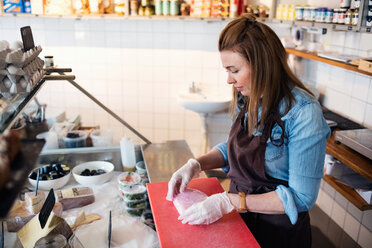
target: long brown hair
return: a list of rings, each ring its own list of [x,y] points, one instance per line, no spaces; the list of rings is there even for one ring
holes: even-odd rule
[[[251,87],[249,96],[244,96],[244,103],[246,104],[249,115],[248,124],[248,131],[251,136],[256,129],[261,130],[271,110],[277,110],[280,101],[284,98],[286,102],[286,113],[290,109],[294,101],[294,97],[291,92],[291,85],[299,87],[312,94],[294,74],[289,67],[287,61],[287,54],[280,40],[272,29],[263,23],[257,22],[255,17],[250,14],[244,14],[230,22],[222,31],[219,38],[219,51],[231,50],[240,54],[247,60],[250,67],[251,79]],[[236,109],[238,92],[234,87],[232,112]],[[258,110],[261,106],[261,119],[259,123],[258,119]]]

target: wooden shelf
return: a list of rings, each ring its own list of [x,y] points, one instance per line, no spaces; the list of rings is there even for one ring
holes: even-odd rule
[[[367,72],[362,70],[359,70],[358,67],[348,64],[332,60],[320,57],[315,53],[303,51],[295,50],[297,49],[286,48],[286,52],[290,54],[304,58],[313,60],[321,62],[332,65],[332,66],[336,66],[344,69],[349,70],[363,74],[370,76],[372,76],[372,73]]]
[[[352,169],[356,172],[364,177],[372,182],[372,161],[353,150],[342,144],[336,144],[333,135],[327,140],[326,152],[334,157]]]
[[[349,201],[359,209],[362,211],[368,210],[372,209],[372,205],[370,205],[353,189],[337,181],[336,179],[329,175],[324,175],[323,179],[334,188]]]

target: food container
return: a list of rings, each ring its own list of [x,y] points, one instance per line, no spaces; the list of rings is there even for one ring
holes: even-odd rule
[[[123,200],[125,204],[126,209],[127,208],[145,208],[147,204],[145,199],[139,200],[129,200],[128,198],[124,197],[122,197]]]
[[[145,186],[141,185],[133,185],[135,186],[127,187],[123,188],[119,186],[119,191],[120,189],[121,196],[123,199],[124,201],[125,197],[127,200],[144,200],[146,197],[147,190]]]
[[[154,229],[155,229],[155,225],[152,212],[150,211],[152,210],[147,209],[142,213],[141,217],[141,221],[145,224]]]
[[[99,185],[104,183],[108,181],[112,178],[114,169],[114,165],[112,163],[104,161],[93,161],[84,163],[78,165],[73,168],[72,173],[74,178],[79,184],[87,186]],[[89,169],[90,175],[86,175],[82,172],[84,172]],[[103,173],[98,173],[101,171],[103,171]]]
[[[57,189],[62,187],[66,185],[68,182],[70,178],[71,174],[70,168],[68,166],[61,164],[55,163],[57,164],[44,165],[37,168],[32,171],[29,176],[28,179],[31,185],[33,185],[36,189],[37,179],[37,173],[40,168],[40,173],[39,184],[38,188],[42,190],[49,190],[52,188]]]
[[[134,172],[124,172],[118,176],[118,182],[121,188],[128,188],[135,185],[139,184],[141,182],[141,178],[139,174]]]
[[[112,146],[113,142],[113,136],[114,134],[112,130],[106,129],[99,129],[91,132],[90,137],[91,135],[92,142],[94,147],[103,147]]]
[[[144,208],[126,208],[127,213],[131,216],[135,216],[140,217],[144,211],[146,209]]]
[[[145,164],[143,161],[140,161],[136,163],[136,171],[140,176],[142,180],[146,178],[147,178],[147,172]]]
[[[85,131],[77,130],[72,130],[74,131],[69,131],[63,138],[64,144],[66,148],[70,148],[85,147],[86,145],[87,134]],[[70,137],[74,135],[77,137]]]

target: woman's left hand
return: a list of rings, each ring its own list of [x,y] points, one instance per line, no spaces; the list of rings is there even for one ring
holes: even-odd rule
[[[183,224],[198,225],[204,224],[207,225],[213,223],[219,219],[225,214],[229,213],[234,210],[234,206],[232,205],[228,196],[226,192],[222,192],[224,193],[215,194],[209,197],[203,201],[192,205],[181,215],[180,215],[178,219],[181,220]]]

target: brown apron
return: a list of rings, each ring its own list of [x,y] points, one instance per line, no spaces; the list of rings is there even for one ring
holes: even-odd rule
[[[276,122],[281,127],[282,131],[280,144],[273,144],[277,146],[283,145],[284,141],[284,126],[277,111],[271,111],[265,123],[263,131],[261,136],[249,136],[244,124],[245,113],[244,108],[239,114],[231,129],[227,145],[228,147],[228,159],[230,167],[228,175],[231,180],[229,192],[233,193],[244,192],[247,194],[259,194],[274,191],[279,184],[289,187],[286,181],[273,178],[269,176],[265,173],[265,156],[266,144],[269,137],[271,138],[271,132]],[[262,248],[263,247],[302,247],[311,247],[311,237],[310,220],[308,212],[299,213],[297,223],[292,225],[286,214],[265,214],[249,212],[241,215],[243,219]]]

